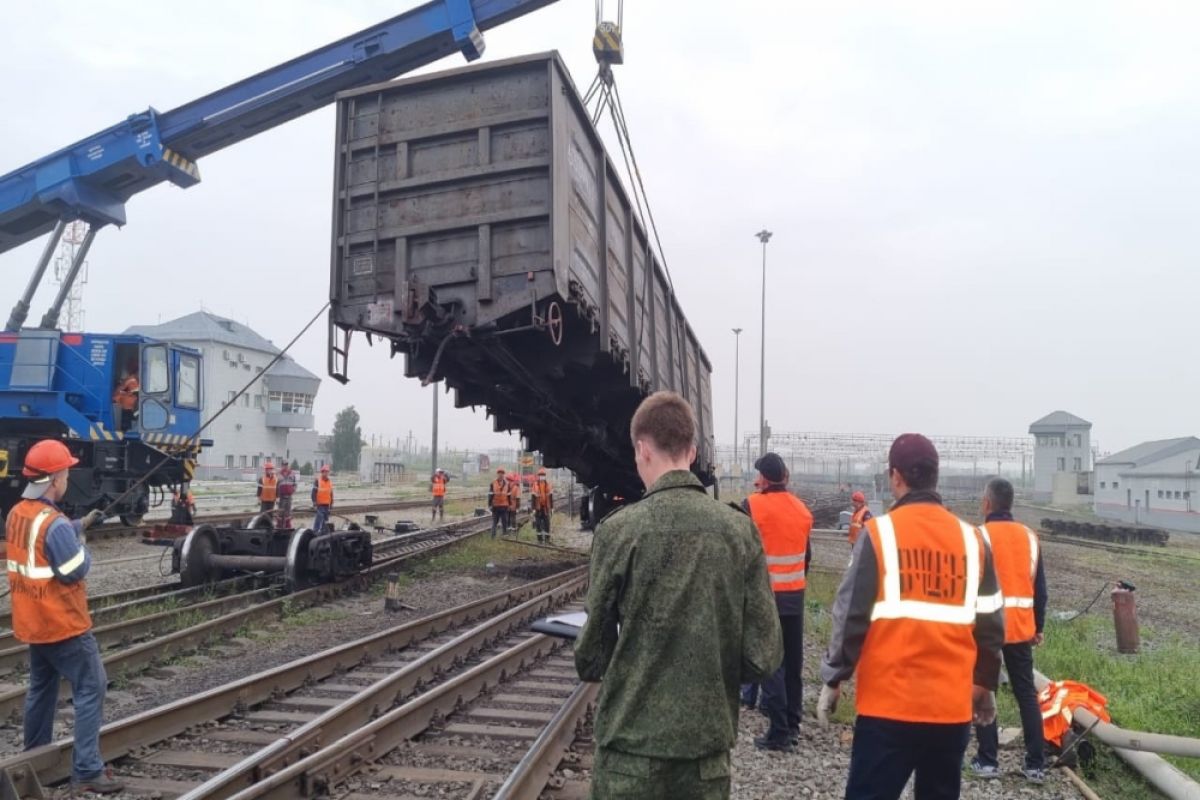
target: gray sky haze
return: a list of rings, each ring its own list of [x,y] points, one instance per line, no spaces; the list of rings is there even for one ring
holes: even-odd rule
[[[617,78],[681,304],[712,361],[717,439],[730,442],[733,425],[733,327],[741,327],[741,431],[758,425],[760,246],[753,233],[768,227],[767,416],[774,429],[1022,436],[1032,421],[1060,407],[1094,422],[1093,440],[1112,452],[1143,440],[1196,434],[1197,220],[1200,201],[1200,51],[1194,46],[1200,7],[1189,3],[976,2],[844,3],[629,0],[625,10],[626,61]],[[328,107],[200,161],[202,183],[186,191],[162,185],[131,199],[126,228],[101,230],[93,247],[85,299],[87,329],[117,331],[206,309],[249,324],[279,345],[289,340],[327,299],[334,116]],[[0,173],[7,172],[150,106],[164,111],[414,6],[414,1],[164,3],[152,9],[50,1],[12,7],[0,32]],[[365,434],[428,439],[430,392],[358,337],[348,386],[325,377],[325,325],[318,323],[292,354],[324,379],[315,412],[323,430],[342,406],[357,405]],[[593,3],[564,0],[487,33],[487,60],[557,48],[582,90],[592,81]],[[486,447],[515,440],[494,436],[482,413],[451,412],[443,403],[442,445]],[[27,280],[42,242],[0,254],[0,311],[6,314]],[[45,285],[30,315],[36,321],[52,298]],[[461,65],[458,55],[428,69]]]

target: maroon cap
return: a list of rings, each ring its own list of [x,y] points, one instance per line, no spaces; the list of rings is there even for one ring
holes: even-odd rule
[[[938,454],[932,442],[926,437],[920,434],[912,433],[905,433],[895,439],[890,449],[888,459],[889,467],[897,469],[904,472],[916,467],[925,466],[936,470],[939,462]]]

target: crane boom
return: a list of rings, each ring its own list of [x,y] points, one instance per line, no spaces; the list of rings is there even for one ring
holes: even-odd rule
[[[390,79],[460,50],[469,61],[480,57],[484,47],[481,32],[548,5],[555,0],[435,0],[164,113],[151,108],[0,177],[0,254],[53,230],[60,220],[83,219],[95,229],[109,224],[122,225],[126,222],[125,203],[131,196],[166,180],[185,189],[200,181],[196,160],[331,103],[339,91]]]

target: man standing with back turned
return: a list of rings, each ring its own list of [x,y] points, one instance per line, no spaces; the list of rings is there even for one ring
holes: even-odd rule
[[[772,673],[782,660],[781,634],[761,542],[748,516],[709,497],[689,468],[696,456],[694,415],[689,404],[674,392],[656,392],[642,402],[630,423],[636,467],[647,490],[641,501],[608,515],[595,530],[587,605],[588,619],[574,648],[577,670],[583,681],[603,681],[594,728],[597,749],[592,777],[592,797],[697,800],[730,796],[730,749],[736,740],[739,683],[759,681]]]
[[[994,721],[1000,650],[1004,640],[1003,607],[990,550],[980,533],[945,509],[937,492],[938,455],[931,441],[918,434],[903,434],[891,444],[888,476],[894,501],[889,513],[868,522],[853,551],[850,565],[834,598],[832,637],[820,671],[824,685],[818,704],[818,717],[824,724],[836,706],[841,683],[857,672],[856,701],[857,711],[846,800],[896,800],[915,771],[915,800],[951,800],[960,797],[962,763],[972,723],[987,724]]]
[[[85,530],[102,518],[100,510],[91,511],[79,522],[72,522],[57,508],[69,486],[69,469],[79,463],[62,441],[49,439],[36,442],[25,456],[22,473],[29,481],[19,502],[10,510],[6,524],[8,577],[12,598],[12,624],[15,637],[29,646],[29,687],[24,706],[24,742],[26,750],[50,743],[61,679],[71,684],[75,716],[72,785],[76,790],[107,794],[121,792],[124,786],[106,771],[100,752],[99,737],[107,679],[92,629],[84,580],[92,560],[82,541]]]
[[[1033,531],[1013,519],[1011,511],[1014,495],[1012,484],[1003,478],[993,478],[986,486],[982,509],[986,522],[979,530],[991,546],[1005,607],[1005,639],[1003,657],[1020,713],[1025,750],[1023,773],[1030,782],[1041,783],[1045,778],[1045,760],[1042,716],[1033,675],[1033,647],[1041,644],[1048,595],[1038,539]],[[976,727],[978,750],[971,766],[974,775],[983,778],[1000,778],[998,755],[998,727],[994,722]]]

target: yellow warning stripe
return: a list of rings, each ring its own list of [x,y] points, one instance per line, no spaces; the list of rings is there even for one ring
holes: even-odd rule
[[[621,43],[619,37],[619,30],[615,32],[602,30],[599,26],[594,33],[593,48],[596,50],[621,50]]]
[[[164,147],[162,156],[163,160],[184,172],[198,181],[200,180],[198,165],[195,163],[166,147]]]

